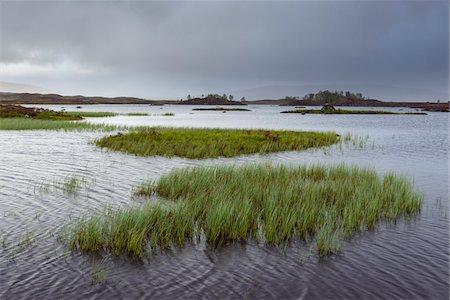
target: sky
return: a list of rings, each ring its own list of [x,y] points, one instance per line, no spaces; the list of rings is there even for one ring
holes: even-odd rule
[[[449,1],[341,1],[234,1],[168,2],[146,1],[17,1],[0,1],[0,81],[33,85],[64,95],[134,96],[150,99],[178,99],[210,93],[228,93],[249,99],[276,98],[287,96],[299,96],[324,89],[360,92],[372,98],[393,101],[432,101],[449,99]]]

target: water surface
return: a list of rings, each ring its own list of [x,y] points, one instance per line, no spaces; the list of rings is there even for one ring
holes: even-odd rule
[[[130,125],[276,129],[334,131],[340,134],[350,133],[370,137],[366,147],[279,153],[202,160],[156,157],[141,157],[98,149],[88,142],[106,133],[50,131],[0,131],[0,299],[43,298],[215,298],[281,298],[285,299],[350,298],[420,298],[449,299],[449,232],[448,217],[449,189],[448,164],[449,142],[448,136],[449,114],[432,112],[425,116],[417,115],[303,115],[278,113],[292,107],[250,106],[251,112],[192,111],[192,106],[103,105],[83,105],[81,111],[146,112],[153,115],[142,117],[120,116],[108,118],[90,118],[89,122]],[[272,162],[292,165],[317,162],[334,164],[342,162],[373,167],[381,173],[392,170],[410,177],[417,188],[425,193],[422,213],[414,220],[400,220],[395,224],[380,224],[377,229],[345,242],[342,254],[323,259],[316,257],[314,249],[298,240],[285,247],[272,248],[252,242],[245,245],[230,245],[216,252],[202,244],[152,254],[141,262],[122,256],[116,257],[106,253],[95,255],[70,252],[66,243],[58,239],[58,230],[80,217],[100,212],[107,207],[126,207],[140,204],[145,200],[131,198],[132,188],[143,180],[158,177],[176,168],[199,165],[224,164],[241,164],[251,162]],[[73,175],[83,180],[75,195],[58,188],[60,182]],[[93,273],[106,275],[106,284],[93,284]],[[167,112],[176,113],[173,117],[159,116]],[[74,107],[65,105],[65,110],[78,110]],[[44,106],[60,110],[60,106]]]

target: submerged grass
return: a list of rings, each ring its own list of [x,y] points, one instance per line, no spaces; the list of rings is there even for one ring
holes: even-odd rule
[[[85,177],[73,176],[67,176],[60,180],[54,180],[51,182],[40,182],[34,185],[34,193],[44,194],[56,191],[64,191],[65,193],[75,195],[83,188],[86,190],[90,189],[95,183],[97,181],[94,179],[90,179]]]
[[[73,194],[77,192],[81,187],[81,181],[76,176],[72,176],[70,177],[66,177],[62,183],[63,190],[70,194]]]
[[[92,284],[97,285],[101,285],[106,283],[107,281],[107,272],[105,261],[104,259],[99,262],[94,262],[92,265],[91,276]]]
[[[342,165],[329,167],[318,165],[293,167],[265,165],[248,165],[243,167],[229,166],[200,167],[172,171],[155,182],[144,183],[136,190],[136,194],[143,196],[157,195],[166,200],[148,203],[142,206],[119,210],[108,210],[103,214],[80,220],[72,229],[69,237],[71,248],[87,251],[111,250],[114,254],[126,253],[133,256],[142,256],[145,246],[156,249],[182,245],[188,241],[195,241],[203,232],[206,242],[210,245],[218,247],[229,241],[245,241],[251,238],[270,244],[277,245],[295,238],[302,238],[308,241],[314,239],[318,255],[327,255],[339,251],[342,245],[342,239],[364,230],[374,228],[380,219],[394,220],[401,215],[412,216],[420,211],[422,197],[407,179],[390,173],[380,177],[374,170]]]
[[[289,151],[302,150],[310,148],[328,146],[338,142],[341,138],[333,132],[309,132],[266,130],[218,129],[169,128],[145,128],[137,131],[103,137],[94,142],[97,146],[115,151],[119,151],[137,155],[148,156],[160,155],[170,157],[176,156],[190,158],[202,158],[231,157],[236,155],[258,153],[262,154],[280,151]]]

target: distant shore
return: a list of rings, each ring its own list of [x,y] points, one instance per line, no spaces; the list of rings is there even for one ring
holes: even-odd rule
[[[426,111],[449,111],[450,107],[449,102],[390,102],[373,99],[361,100],[328,101],[279,99],[272,99],[237,101],[224,100],[219,98],[215,99],[197,98],[182,101],[180,100],[150,100],[133,97],[88,97],[79,95],[75,96],[65,96],[54,94],[10,93],[0,92],[0,104],[36,104],[81,105],[104,104],[133,104],[164,105],[168,104],[175,105],[260,105],[297,106],[321,106],[328,104],[335,106],[381,107],[405,107],[418,109],[422,109]]]

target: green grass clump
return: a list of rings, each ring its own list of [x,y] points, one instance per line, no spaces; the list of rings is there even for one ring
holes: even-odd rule
[[[101,112],[83,111],[68,111],[64,113],[72,116],[87,117],[110,117],[119,115],[117,113],[109,112]]]
[[[62,186],[63,190],[70,194],[73,194],[77,192],[81,187],[81,181],[76,176],[72,176],[70,177],[66,177],[62,183]]]
[[[164,113],[160,116],[175,116],[175,113],[167,112],[168,113]]]
[[[240,108],[228,108],[219,107],[215,108],[196,108],[192,109],[195,111],[251,111],[250,109]]]
[[[259,153],[263,154],[272,152],[302,150],[315,147],[324,147],[339,142],[340,137],[331,131],[322,133],[312,132],[262,130],[220,129],[163,128],[147,128],[132,132],[104,137],[95,141],[97,146],[127,153],[145,156],[152,156],[157,155],[171,157],[176,156],[190,158],[203,158],[230,157],[243,154]]]
[[[43,120],[81,120],[82,118],[81,116],[77,116],[68,114],[64,112],[60,112],[41,108],[31,107],[26,107],[18,105],[0,105],[0,120],[12,118],[27,118]]]
[[[85,122],[76,121],[54,120],[46,120],[26,118],[0,118],[0,130],[55,130],[78,131],[111,131],[121,129],[125,129],[125,127],[121,126],[112,125],[96,124]]]
[[[93,263],[91,271],[91,276],[92,284],[97,285],[102,285],[106,283],[107,281],[107,276],[108,274],[105,263],[105,262],[104,258],[102,261]]]
[[[310,114],[371,114],[398,115],[427,115],[427,113],[421,112],[408,112],[402,113],[387,111],[364,110],[345,110],[339,109],[333,110],[329,109],[323,110],[319,109],[307,110],[300,109],[296,110],[283,111],[280,113],[289,113]]]
[[[393,220],[402,215],[413,216],[420,211],[422,197],[407,179],[390,173],[380,177],[374,170],[342,165],[328,167],[319,165],[293,167],[265,165],[247,165],[242,167],[230,166],[200,167],[172,171],[155,182],[144,183],[136,190],[136,194],[147,196],[156,195],[166,200],[146,203],[142,206],[119,210],[109,210],[103,214],[84,219],[75,224],[69,237],[71,248],[87,251],[109,250],[116,254],[124,253],[141,257],[146,246],[156,249],[183,245],[187,242],[197,240],[202,234],[209,245],[217,247],[231,241],[246,241],[251,238],[267,244],[278,245],[297,238],[315,242],[318,255],[327,255],[339,251],[344,237],[352,237],[355,233],[374,228],[380,219]]]

